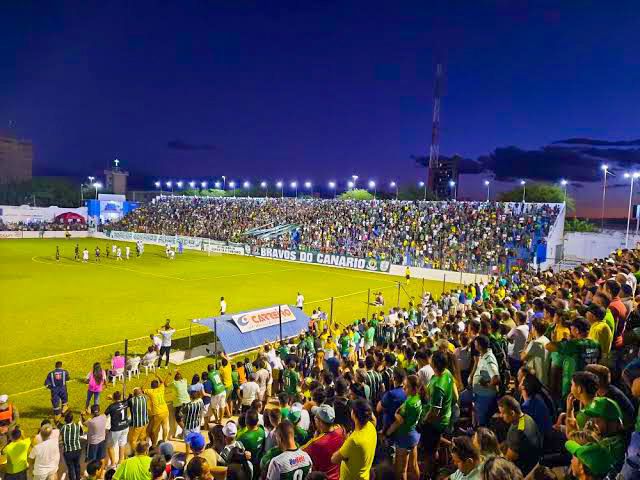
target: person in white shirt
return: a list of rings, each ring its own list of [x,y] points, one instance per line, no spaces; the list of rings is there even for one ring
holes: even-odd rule
[[[268,399],[266,399],[267,387],[271,378],[271,373],[267,370],[265,360],[258,360],[258,369],[255,374],[257,383],[259,387],[259,399],[266,403],[267,403]]]
[[[29,458],[33,460],[33,480],[54,480],[56,479],[60,461],[60,449],[58,444],[58,440],[52,437],[52,428],[50,424],[44,424],[40,430],[40,434],[42,441],[34,446],[29,454]]]
[[[550,361],[549,353],[546,349],[546,345],[551,341],[545,336],[546,326],[542,319],[534,319],[532,325],[532,333],[534,340],[528,343],[528,344],[521,354],[521,359],[528,368],[533,371],[535,375],[541,383],[548,386],[549,379],[548,377],[549,373]]]
[[[83,263],[84,263],[88,262],[89,258],[89,252],[87,248],[86,247],[83,251],[82,259]]]
[[[226,313],[227,308],[227,304],[223,296],[220,299],[220,315],[225,315]]]
[[[429,382],[435,373],[433,369],[430,364],[432,354],[430,350],[422,351],[424,350],[420,350],[416,353],[415,357],[418,363],[419,368],[417,374],[419,381],[421,387],[426,388]]]
[[[171,328],[169,319],[167,319],[164,327],[158,330],[158,332],[162,338],[161,346],[158,359],[158,367],[162,366],[161,365],[163,355],[167,356],[166,357],[165,368],[168,368],[169,359],[172,342],[172,337],[175,332],[175,329]]]
[[[256,380],[257,376],[256,373],[252,373],[249,377],[249,381],[245,383],[240,386],[241,408],[242,413],[243,413],[250,409],[253,401],[257,399],[260,393],[260,388]]]
[[[122,260],[122,251],[121,247],[118,247],[116,253],[117,260],[120,261]]]
[[[298,292],[296,300],[296,307],[302,309],[303,309],[304,301],[304,297],[301,292]]]
[[[516,312],[516,321],[519,325],[512,329],[507,335],[507,339],[510,344],[509,349],[508,358],[511,369],[511,375],[516,376],[521,364],[521,354],[526,344],[526,342],[529,336],[529,328],[527,324],[527,318],[525,312]]]
[[[129,260],[130,258],[130,247],[127,245],[125,248],[125,254],[126,260]]]

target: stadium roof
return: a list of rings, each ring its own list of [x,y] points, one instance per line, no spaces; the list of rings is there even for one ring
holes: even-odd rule
[[[226,314],[221,316],[204,318],[193,320],[193,322],[207,327],[215,332],[215,323],[217,319],[217,334],[220,342],[225,353],[229,355],[250,350],[259,347],[266,341],[272,342],[280,339],[280,325],[276,325],[258,329],[248,332],[242,333],[233,320],[231,314]],[[295,317],[294,321],[282,323],[282,337],[285,339],[299,335],[302,331],[307,329],[309,320],[309,316],[298,308],[288,305]],[[251,311],[236,312],[232,315],[238,315],[251,312]],[[278,307],[278,305],[273,305],[273,307]]]

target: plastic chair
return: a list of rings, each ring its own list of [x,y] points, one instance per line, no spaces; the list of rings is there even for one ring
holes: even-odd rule
[[[145,375],[148,375],[149,371],[151,371],[155,372],[156,370],[156,366],[155,361],[148,364],[143,364],[143,366],[145,370]]]
[[[140,375],[140,370],[139,368],[140,364],[140,360],[136,362],[132,362],[129,367],[127,371],[128,378],[130,381],[133,375],[135,375],[138,379]]]
[[[124,368],[120,368],[122,369],[116,369],[115,372],[112,373],[112,378],[113,384],[115,387],[116,380],[121,379],[119,380],[124,381],[124,375],[125,371]]]

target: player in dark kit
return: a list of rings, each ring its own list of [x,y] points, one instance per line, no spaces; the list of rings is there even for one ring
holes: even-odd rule
[[[77,243],[74,250],[74,260],[77,261],[80,259],[79,252],[79,246]]]
[[[95,260],[96,262],[100,262],[100,248],[97,246],[96,245],[95,252]]]
[[[110,250],[109,245],[108,243],[105,250],[106,252],[106,258],[108,259],[110,254]]]
[[[56,250],[55,257],[57,262],[59,262],[60,258],[60,255],[59,246],[56,246]]]
[[[69,372],[62,368],[62,362],[58,361],[55,365],[55,369],[49,372],[45,380],[44,385],[51,391],[51,401],[54,415],[58,421],[64,410],[66,410],[68,399],[67,387],[66,385],[70,378]]]

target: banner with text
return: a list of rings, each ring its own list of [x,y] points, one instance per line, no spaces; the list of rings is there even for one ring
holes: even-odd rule
[[[240,313],[232,316],[233,321],[243,334],[244,333],[280,324],[280,313],[282,317],[282,323],[292,322],[296,320],[294,313],[288,305],[280,305],[280,312],[278,306],[269,307],[263,309]]]
[[[167,244],[174,245],[181,243],[187,249],[193,249],[215,253],[220,253],[240,255],[244,255],[245,251],[242,245],[234,245],[205,238],[173,235],[139,233],[120,231],[109,231],[109,237],[114,240],[125,241],[141,241],[144,243],[149,243],[165,245]]]
[[[328,254],[316,252],[308,252],[262,247],[250,247],[246,244],[245,249],[248,254],[260,257],[292,261],[304,263],[318,264],[352,269],[384,272],[388,272],[390,268],[390,262],[385,260],[380,260],[373,258],[367,259],[335,254]]]

